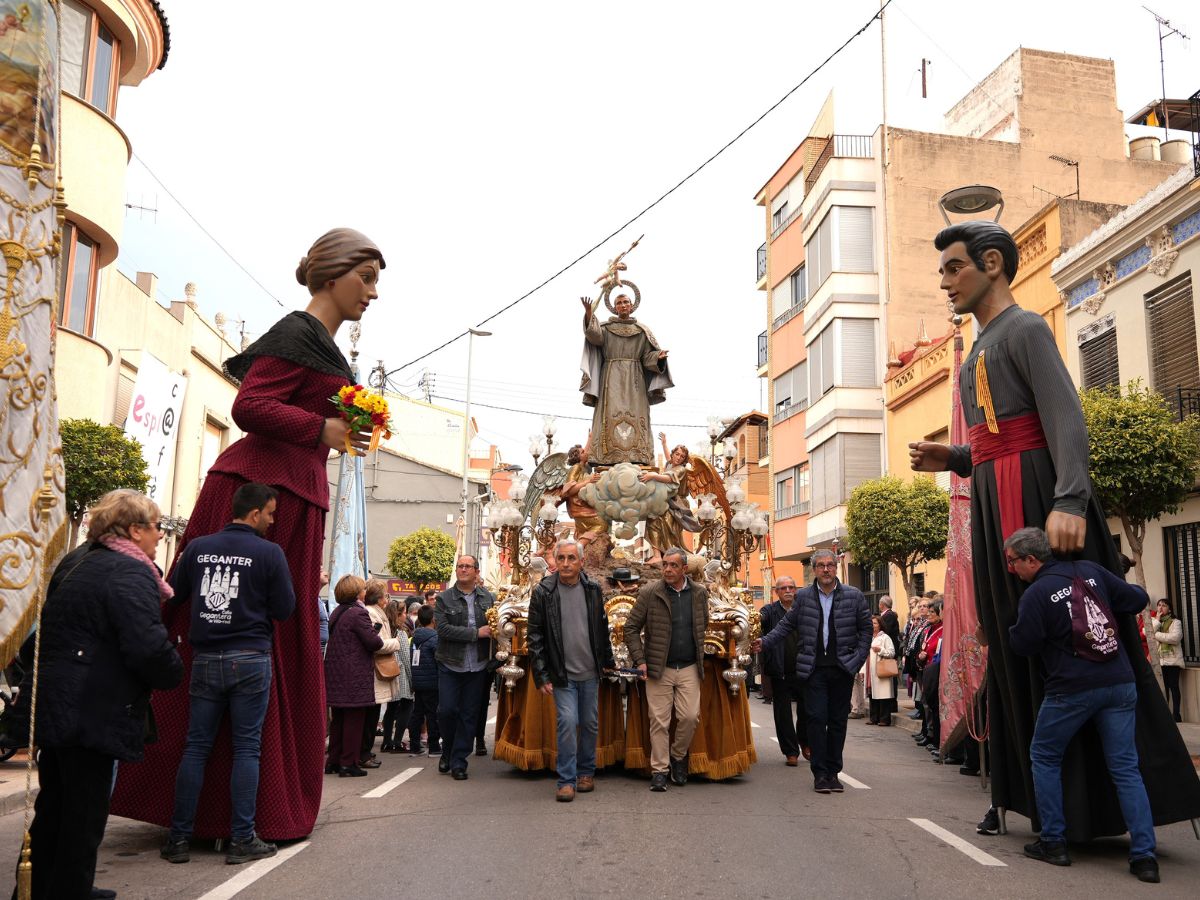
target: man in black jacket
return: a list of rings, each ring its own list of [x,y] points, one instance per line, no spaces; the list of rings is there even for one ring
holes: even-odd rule
[[[175,783],[175,806],[169,837],[159,854],[171,863],[186,863],[190,857],[189,844],[209,755],[223,719],[228,712],[233,756],[231,776],[231,838],[225,862],[235,864],[275,855],[276,845],[262,841],[254,831],[262,728],[270,696],[272,647],[275,621],[285,620],[294,613],[295,597],[287,561],[281,547],[263,537],[274,521],[277,491],[268,485],[250,482],[237,489],[232,500],[233,521],[220,532],[189,541],[171,575],[175,603],[192,600],[189,639],[194,651],[190,689],[189,728]]]
[[[795,659],[798,649],[799,634],[793,631],[783,642],[775,645],[763,655],[764,673],[770,679],[776,736],[787,766],[796,767],[802,753],[806,760],[811,758],[811,751],[808,745],[804,699],[804,683],[796,673]],[[780,576],[774,586],[775,601],[765,606],[760,613],[762,634],[768,634],[786,615],[794,603],[797,591],[795,580],[790,576]],[[796,706],[795,717],[793,721],[793,702]]]
[[[872,628],[867,600],[858,589],[840,583],[837,577],[837,558],[831,550],[821,549],[812,554],[812,565],[816,575],[815,583],[799,592],[786,616],[766,635],[753,643],[752,652],[767,651],[784,642],[793,631],[799,634],[795,673],[806,682],[805,693],[808,739],[812,754],[810,764],[814,777],[814,790],[820,793],[842,792],[844,788],[837,776],[841,769],[854,676],[861,668],[869,652]]]
[[[577,794],[593,791],[598,729],[598,695],[600,674],[615,667],[600,586],[582,573],[582,547],[574,540],[559,541],[554,551],[557,573],[542,580],[533,590],[528,615],[527,640],[535,683],[543,693],[554,697],[557,721],[557,801],[571,802]]]

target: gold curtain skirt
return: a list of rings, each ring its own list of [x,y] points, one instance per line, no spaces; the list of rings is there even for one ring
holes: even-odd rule
[[[721,675],[727,663],[707,657],[701,695],[700,721],[689,752],[689,773],[713,780],[724,780],[748,771],[757,760],[752,734],[748,697],[744,688],[734,696]],[[503,688],[498,706],[494,757],[525,771],[552,770],[556,768],[556,717],[553,699],[537,690],[528,671],[511,692]],[[599,690],[599,730],[596,767],[601,768],[623,762],[625,768],[649,775],[649,728],[644,686],[637,682],[627,682],[627,710],[623,710],[620,686],[602,679]]]

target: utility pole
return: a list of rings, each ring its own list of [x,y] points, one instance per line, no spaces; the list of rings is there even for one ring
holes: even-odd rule
[[[1162,95],[1161,97],[1164,133],[1164,141],[1169,140],[1169,112],[1167,106],[1165,90],[1165,62],[1163,48],[1164,38],[1174,34],[1185,40],[1189,40],[1188,36],[1184,34],[1176,28],[1166,19],[1144,5],[1143,8],[1155,18],[1158,30],[1158,39],[1160,54],[1160,74]],[[1168,30],[1164,35],[1164,28]]]
[[[927,67],[931,61],[925,58],[922,58],[921,63],[921,82],[922,98],[927,100]]]

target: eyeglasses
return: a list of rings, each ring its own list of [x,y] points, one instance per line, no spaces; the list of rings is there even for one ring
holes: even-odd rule
[[[145,527],[152,528],[161,533],[163,530],[163,524],[159,521],[154,522],[142,522],[134,523]]]
[[[818,563],[814,565],[814,569],[836,569],[838,564],[831,562],[829,563]]]
[[[1017,562],[1025,559],[1025,556],[1013,556],[1006,553],[1006,560],[1007,564],[1011,567]]]

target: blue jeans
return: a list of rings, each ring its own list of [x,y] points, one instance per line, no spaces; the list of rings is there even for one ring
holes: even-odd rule
[[[468,758],[474,747],[478,716],[480,711],[482,691],[492,676],[485,671],[471,672],[455,672],[439,664],[438,712],[442,746],[442,757],[447,760],[452,771],[458,769],[466,771]]]
[[[1133,682],[1070,694],[1046,694],[1039,711],[1030,748],[1031,767],[1038,811],[1042,824],[1041,839],[1045,842],[1063,842],[1065,833],[1061,765],[1065,749],[1073,737],[1087,721],[1094,721],[1102,746],[1110,776],[1116,788],[1119,802],[1131,838],[1130,861],[1154,856],[1156,846],[1151,809],[1140,771],[1134,736],[1137,691]]]
[[[578,777],[593,777],[595,772],[598,729],[598,679],[594,678],[583,681],[569,681],[563,686],[554,686],[553,696],[556,710],[557,761],[558,787],[575,786]]]
[[[228,708],[232,736],[231,803],[231,836],[234,841],[248,841],[254,833],[262,727],[269,700],[271,677],[271,659],[269,653],[258,651],[226,651],[196,654],[192,662],[189,729],[176,780],[174,813],[170,830],[171,840],[188,839],[192,833],[196,809],[203,784],[206,763],[223,717]]]

